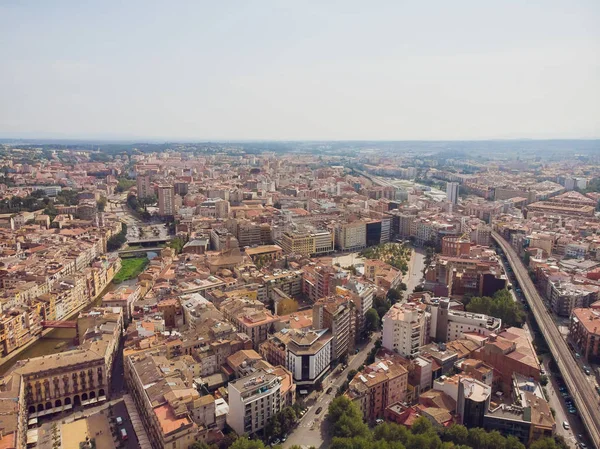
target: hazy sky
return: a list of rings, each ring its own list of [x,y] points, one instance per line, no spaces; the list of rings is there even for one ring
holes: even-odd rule
[[[20,1],[0,0],[0,136],[189,139],[442,139],[600,137],[600,1],[555,0],[321,1],[168,1]]]

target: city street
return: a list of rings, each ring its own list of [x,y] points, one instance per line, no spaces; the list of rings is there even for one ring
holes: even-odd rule
[[[358,369],[364,362],[368,354],[374,346],[374,342],[378,339],[381,333],[374,333],[369,342],[361,347],[359,353],[351,357],[347,367],[341,373],[338,368],[323,381],[323,392],[317,394],[317,398],[312,400],[310,397],[307,401],[309,408],[305,415],[300,419],[298,426],[290,434],[287,440],[283,445],[284,448],[288,448],[294,445],[305,447],[328,448],[331,437],[330,430],[325,423],[328,407],[330,403],[335,397],[338,388],[347,380],[347,376],[350,371]],[[332,386],[330,394],[325,393]],[[321,409],[318,415],[316,412],[320,407]],[[311,396],[316,393],[314,391]]]
[[[409,266],[408,279],[403,281],[407,286],[407,295],[413,293],[415,288],[420,284],[423,277],[423,270],[425,266],[425,249],[417,247],[413,249]]]

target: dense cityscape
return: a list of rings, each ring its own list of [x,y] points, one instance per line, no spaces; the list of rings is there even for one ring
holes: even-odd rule
[[[0,144],[0,448],[260,449],[265,448],[460,448],[553,449],[598,447],[600,443],[600,158],[596,141],[385,142],[293,142],[130,144],[12,141]]]

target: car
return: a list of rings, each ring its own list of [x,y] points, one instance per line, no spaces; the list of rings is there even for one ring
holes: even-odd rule
[[[584,438],[583,434],[578,434],[577,437],[578,438],[581,440]]]
[[[570,426],[567,421],[563,421],[563,428],[567,430],[571,429],[570,428]]]
[[[117,417],[116,418],[116,423],[119,425],[121,425],[123,422],[122,418],[119,416]]]
[[[583,442],[578,442],[578,446],[582,449],[587,449],[587,445]]]
[[[121,439],[125,441],[126,440],[128,439],[128,436],[126,431],[123,427],[120,431]]]
[[[375,422],[376,424],[380,424],[384,422],[384,420],[380,418],[376,419]]]
[[[332,391],[333,387],[329,387],[326,392],[326,394],[330,394]]]
[[[577,351],[575,354],[576,358],[580,358],[581,356]]]
[[[322,407],[318,407],[315,413],[316,415],[320,414],[321,410],[322,412]]]
[[[591,373],[592,372],[588,369],[590,368],[585,367],[584,369],[584,373],[589,376]]]
[[[600,386],[596,386],[596,390],[599,395],[600,393]]]
[[[545,375],[546,373],[544,369],[542,368],[540,371],[541,375]]]
[[[574,408],[571,408],[567,411],[571,414],[577,414],[577,409],[573,407]]]

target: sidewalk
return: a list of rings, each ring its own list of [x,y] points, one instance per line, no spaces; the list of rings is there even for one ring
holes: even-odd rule
[[[149,439],[140,417],[133,401],[129,394],[125,394],[123,397],[131,422],[136,434],[140,448],[150,448],[151,446]]]

